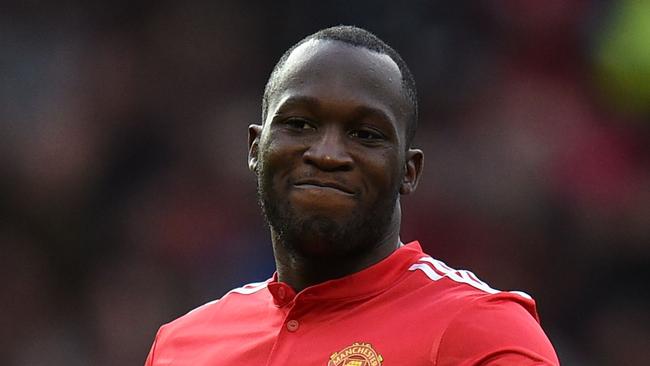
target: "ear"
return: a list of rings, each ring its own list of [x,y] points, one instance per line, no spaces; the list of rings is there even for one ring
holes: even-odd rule
[[[406,164],[404,176],[400,188],[400,195],[408,195],[416,190],[422,172],[424,161],[424,155],[422,151],[418,149],[409,149],[406,153]]]
[[[259,143],[262,132],[262,126],[255,124],[251,124],[248,129],[248,165],[249,169],[253,172],[257,172],[258,161]]]

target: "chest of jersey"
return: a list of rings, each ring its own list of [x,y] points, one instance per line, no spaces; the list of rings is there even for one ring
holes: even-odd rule
[[[443,331],[449,317],[444,314],[432,314],[430,301],[418,301],[418,290],[401,288],[358,299],[330,299],[326,301],[299,297],[281,306],[272,302],[256,303],[250,307],[239,304],[239,308],[225,309],[235,304],[224,303],[213,319],[185,333],[192,334],[191,338],[173,340],[176,350],[171,365],[245,365],[349,366],[432,365],[431,354]],[[157,364],[164,364],[165,355],[159,354]]]

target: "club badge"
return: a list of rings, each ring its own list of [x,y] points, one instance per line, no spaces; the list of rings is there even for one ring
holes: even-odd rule
[[[382,356],[377,353],[369,343],[364,343],[356,342],[338,352],[332,354],[328,363],[328,366],[381,366],[383,361]]]

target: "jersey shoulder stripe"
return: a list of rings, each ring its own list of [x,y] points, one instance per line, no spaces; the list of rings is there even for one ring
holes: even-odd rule
[[[447,278],[458,283],[464,283],[489,294],[494,294],[501,293],[502,291],[494,289],[480,279],[473,273],[467,270],[456,270],[451,268],[441,261],[428,256],[423,256],[418,261],[409,267],[409,271],[422,271],[427,277],[433,281],[438,281],[444,278]],[[524,292],[520,291],[508,291],[511,293],[516,294],[527,299],[532,299],[532,297]]]
[[[229,291],[225,294],[219,299],[213,300],[202,305],[188,312],[187,315],[191,314],[202,309],[211,305],[215,304],[231,293],[236,293],[246,295],[252,294],[266,288],[271,279],[261,282],[256,282],[247,284]]]
[[[231,293],[236,293],[246,295],[252,294],[265,288],[266,288],[271,279],[268,279],[268,280],[260,282],[250,283],[243,286],[231,290],[227,293],[223,296],[225,296]]]

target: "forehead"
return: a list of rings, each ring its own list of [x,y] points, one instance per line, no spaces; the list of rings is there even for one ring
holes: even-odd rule
[[[402,84],[401,73],[397,65],[388,55],[336,41],[326,40],[310,40],[297,47],[289,56],[276,77],[275,86],[269,97],[269,116],[286,99],[297,96],[328,100],[333,100],[383,109],[387,114],[391,115],[402,130],[405,126],[408,106]]]

